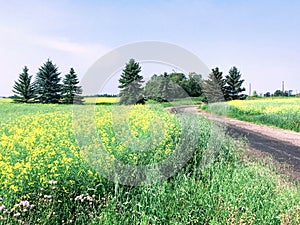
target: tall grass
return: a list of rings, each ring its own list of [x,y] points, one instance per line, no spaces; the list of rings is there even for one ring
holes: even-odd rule
[[[203,106],[202,109],[214,113],[218,115],[226,116],[234,118],[245,121],[273,126],[293,131],[300,132],[300,98],[276,98],[274,99],[269,99],[247,100],[237,100],[229,102],[215,103]]]
[[[254,162],[247,162],[243,161],[244,144],[224,135],[222,127],[203,118],[187,114],[182,115],[177,119],[191,125],[188,130],[180,135],[180,140],[197,141],[192,149],[186,149],[190,154],[183,167],[167,179],[157,183],[139,186],[130,186],[119,184],[117,188],[115,183],[99,173],[78,154],[81,150],[76,147],[76,141],[72,128],[70,115],[72,108],[68,106],[54,105],[26,105],[10,104],[0,108],[0,115],[6,114],[6,119],[1,115],[0,146],[0,174],[1,182],[10,177],[5,168],[15,168],[15,162],[24,163],[23,167],[13,171],[16,178],[11,180],[19,189],[15,190],[11,187],[0,189],[0,224],[300,224],[300,191],[299,186],[289,184],[276,173],[272,166],[266,167],[258,161]],[[31,147],[22,145],[24,139],[31,138],[30,122],[36,121],[41,122],[33,126],[45,133],[41,136],[31,135],[37,138]],[[14,138],[13,149],[10,142],[3,142],[6,136]],[[16,116],[24,116],[19,120],[13,116],[16,109],[24,111]],[[162,116],[160,109],[155,107],[150,109]],[[34,146],[41,147],[39,151],[30,151]],[[48,149],[39,157],[34,154],[42,152],[44,148]],[[107,106],[96,106],[100,112]],[[58,119],[49,116],[55,112]],[[143,158],[143,161],[152,162],[152,159]],[[16,124],[17,130],[9,127]],[[24,122],[28,122],[26,127],[21,126]],[[25,167],[29,162],[33,167]],[[56,167],[57,171],[50,171]],[[51,148],[46,147],[51,144]]]

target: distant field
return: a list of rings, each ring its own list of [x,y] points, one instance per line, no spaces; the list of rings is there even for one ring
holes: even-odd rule
[[[90,104],[88,103],[99,104],[113,104],[119,102],[119,98],[117,97],[85,97],[84,99],[84,103]],[[12,102],[14,101],[10,98],[0,98],[0,103],[7,103]]]
[[[84,103],[89,104],[89,103],[92,104],[112,104],[117,103],[119,102],[119,98],[117,97],[87,97],[85,98],[84,99]]]
[[[197,104],[201,104],[202,102],[202,98],[200,97],[193,97],[189,98],[179,99],[172,101],[174,102],[168,102],[160,103],[153,101],[148,101],[149,104],[160,104],[166,107],[169,106],[186,105]],[[107,105],[115,104],[119,102],[120,98],[118,97],[85,97],[84,99],[84,103],[87,104]],[[13,102],[13,100],[9,98],[0,98],[0,103],[6,103]]]
[[[250,100],[236,100],[224,103],[216,103],[203,107],[207,110],[214,113],[231,117],[250,122],[274,126],[281,128],[295,131],[300,132],[300,98],[262,98],[264,99]]]
[[[0,103],[8,103],[14,101],[12,99],[8,98],[0,98]]]
[[[200,97],[191,97],[189,98],[177,99],[171,102],[165,102],[161,103],[154,101],[150,100],[146,102],[149,104],[159,104],[165,107],[171,106],[188,105],[201,104],[202,102],[202,98]],[[108,105],[118,103],[120,99],[119,97],[87,97],[85,98],[84,99],[84,103],[87,104],[91,104]]]

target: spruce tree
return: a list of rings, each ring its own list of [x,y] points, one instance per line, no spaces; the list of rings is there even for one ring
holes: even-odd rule
[[[215,102],[219,102],[224,101],[225,97],[226,99],[226,94],[225,87],[226,81],[223,77],[222,72],[218,70],[220,69],[217,66],[214,70],[213,68],[212,71],[209,75],[208,79],[206,81],[205,79],[203,90],[205,94],[206,101],[211,102],[209,103]]]
[[[172,80],[171,82],[169,76],[166,72],[162,75],[161,76],[161,80],[158,87],[158,91],[157,95],[160,99],[161,102],[167,102],[172,100],[174,96],[174,88],[172,84]]]
[[[61,77],[60,79],[60,74],[58,71],[58,67],[54,64],[48,59],[39,69],[34,85],[35,85],[36,95],[37,100],[42,103],[58,103],[61,97],[61,89],[62,87],[60,83]]]
[[[73,104],[71,103],[82,104],[83,102],[83,97],[79,95],[82,94],[82,88],[83,87],[79,86],[78,87],[79,81],[76,74],[74,69],[72,68],[71,68],[69,73],[65,75],[64,80],[63,78],[62,97],[62,102],[66,104]]]
[[[139,75],[140,71],[141,73],[141,68],[138,62],[134,62],[136,61],[134,59],[130,59],[128,63],[126,64],[124,69],[119,80],[120,85],[118,87],[121,89],[119,94],[120,98],[120,104],[130,105],[133,104],[144,103],[144,98],[142,94],[143,92],[142,83],[144,82],[143,80],[143,76]]]
[[[232,67],[229,71],[229,73],[226,77],[226,84],[225,88],[226,94],[226,100],[232,100],[241,99],[245,99],[246,97],[246,95],[245,94],[241,94],[241,92],[245,91],[245,88],[242,88],[242,85],[244,81],[245,80],[241,79],[241,74],[236,67]]]
[[[34,90],[32,82],[31,84],[32,75],[31,77],[28,73],[29,70],[26,65],[23,69],[23,71],[19,76],[19,77],[18,81],[15,81],[15,83],[13,87],[13,92],[15,93],[14,97],[14,101],[19,102],[27,102],[34,97]]]

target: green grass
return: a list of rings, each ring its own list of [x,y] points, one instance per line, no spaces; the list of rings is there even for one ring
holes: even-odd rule
[[[202,106],[202,109],[215,114],[229,117],[234,118],[241,120],[259,124],[263,124],[293,131],[300,132],[300,98],[264,98],[262,99],[250,100],[236,101],[217,103]]]
[[[150,100],[146,101],[146,104],[158,104],[164,107],[180,106],[185,105],[201,105],[203,102],[203,98],[201,97],[189,97],[191,98],[176,99],[171,102],[157,102],[153,100]]]
[[[15,166],[14,160],[18,161],[31,159],[30,164],[44,162],[37,165],[17,183],[22,189],[15,192],[10,189],[0,189],[0,195],[3,199],[0,203],[5,209],[0,210],[0,224],[133,224],[300,224],[300,189],[299,185],[288,183],[279,175],[271,164],[266,165],[258,160],[254,162],[243,160],[244,146],[241,142],[225,136],[222,129],[203,118],[190,115],[182,115],[184,123],[190,124],[189,128],[180,136],[180,140],[197,141],[193,148],[192,156],[185,166],[177,173],[163,182],[144,186],[133,187],[114,183],[98,173],[88,164],[77,155],[76,141],[72,128],[72,106],[53,105],[2,103],[0,107],[0,157],[0,181],[4,179],[5,166]],[[25,138],[29,138],[32,131],[28,130],[31,122],[35,122],[36,129],[44,129],[45,134],[40,136],[36,134],[37,139],[32,143],[42,151],[46,146],[51,146],[38,161],[34,161],[34,155],[28,155],[30,149],[22,144]],[[3,134],[15,140],[13,144],[14,148],[9,147],[10,143],[4,144]],[[73,161],[64,164],[62,159],[65,155]],[[95,106],[97,110],[107,109],[112,106]],[[160,113],[161,108],[153,105],[153,109]],[[50,179],[55,172],[61,175],[52,177],[57,183]],[[51,169],[55,167],[59,169],[52,174]],[[46,181],[39,181],[39,177],[46,177]],[[62,160],[60,164],[56,165],[54,160]],[[28,122],[28,127],[20,126]],[[24,172],[24,168],[20,168],[19,173]],[[26,180],[34,182],[31,186]],[[28,201],[32,208],[26,207]],[[7,215],[4,210],[10,210]],[[6,157],[11,157],[7,162]]]

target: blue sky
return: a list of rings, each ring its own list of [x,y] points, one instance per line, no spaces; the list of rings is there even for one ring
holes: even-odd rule
[[[1,65],[0,96],[12,95],[12,85],[26,64],[29,68],[31,74],[35,75],[41,65],[49,58],[58,65],[63,76],[73,66],[81,78],[88,68],[102,55],[119,46],[138,41],[152,40],[168,42],[178,45],[194,53],[207,65],[211,68],[218,66],[226,75],[231,66],[236,66],[241,72],[247,89],[250,82],[253,90],[257,90],[258,93],[273,92],[277,89],[281,89],[281,82],[285,81],[287,89],[300,93],[300,3],[292,0],[282,1],[263,1],[254,0],[250,1],[234,0],[223,1],[219,0],[171,0],[161,1],[157,0],[149,1],[104,1],[54,0],[50,1],[30,0],[24,1],[18,0],[4,1],[0,0],[0,53]],[[159,73],[158,68],[147,66],[147,73]],[[110,90],[117,90],[111,86]]]

